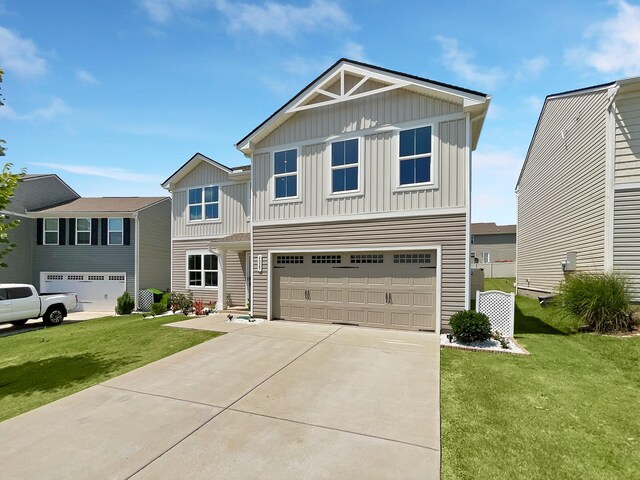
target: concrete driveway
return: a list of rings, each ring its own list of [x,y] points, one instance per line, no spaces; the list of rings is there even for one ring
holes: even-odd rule
[[[258,325],[240,326],[232,332],[0,424],[2,475],[13,479],[73,479],[77,478],[142,479],[178,478],[201,479],[306,478],[437,479],[440,473],[439,367],[439,343],[436,335],[349,327],[281,322],[271,322]]]

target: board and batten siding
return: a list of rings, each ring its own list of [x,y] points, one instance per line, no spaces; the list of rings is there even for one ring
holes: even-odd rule
[[[170,281],[171,229],[171,202],[169,198],[157,204],[142,210],[138,213],[139,231],[139,289],[155,288],[163,291],[170,288]]]
[[[250,227],[248,218],[250,214],[249,201],[249,181],[229,184],[229,177],[227,173],[207,162],[203,161],[176,184],[175,190],[172,194],[173,204],[173,210],[172,217],[174,238],[180,238],[230,235],[236,233],[246,233],[250,231]],[[215,222],[189,222],[188,211],[188,188],[202,187],[221,184],[219,192],[219,214],[220,220]]]
[[[32,273],[34,286],[40,290],[40,272],[126,272],[126,289],[133,299],[135,295],[135,244],[137,240],[134,227],[130,230],[130,245],[101,245],[102,235],[101,228],[99,228],[98,237],[99,245],[33,245],[33,268]],[[32,227],[32,238],[36,239],[36,222],[34,221]]]
[[[629,96],[621,95],[615,102],[615,183],[636,183],[640,182],[640,94],[637,93]]]
[[[613,266],[615,270],[625,274],[629,281],[633,302],[640,302],[640,188],[619,190],[615,191],[614,214]]]
[[[467,268],[465,260],[466,226],[466,215],[460,215],[414,217],[407,219],[387,219],[338,222],[309,223],[294,225],[254,226],[253,239],[253,313],[258,316],[266,316],[268,291],[267,280],[269,265],[267,259],[267,250],[308,248],[319,249],[341,249],[366,248],[371,247],[371,252],[381,247],[420,247],[442,245],[442,327],[446,329],[450,315],[465,308],[465,276]],[[258,254],[263,256],[263,268],[261,273],[257,272],[256,263]]]
[[[608,99],[607,90],[548,99],[543,110],[521,177],[518,190],[517,275],[519,289],[547,292],[554,292],[563,277],[561,263],[571,251],[577,252],[577,270],[596,271],[604,269],[606,123]]]
[[[432,131],[434,138],[433,153],[435,188],[407,190],[395,190],[398,183],[398,132],[385,132],[364,136],[361,144],[360,161],[362,189],[359,195],[344,197],[331,197],[331,142],[301,146],[298,150],[299,202],[273,203],[273,177],[272,152],[255,154],[253,159],[254,177],[254,221],[323,216],[346,215],[451,207],[463,207],[466,201],[465,188],[466,177],[465,158],[466,120],[459,120],[436,123]]]

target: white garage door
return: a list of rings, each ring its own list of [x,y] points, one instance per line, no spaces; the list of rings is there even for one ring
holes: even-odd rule
[[[436,252],[417,251],[413,252],[392,252],[288,254],[276,255],[273,259],[272,317],[281,319],[332,323],[346,323],[389,328],[417,330],[435,330],[436,280]]]
[[[117,299],[126,289],[126,273],[102,272],[41,272],[40,288],[42,293],[55,293],[72,292],[77,294],[80,304],[78,310],[91,311],[114,311]]]

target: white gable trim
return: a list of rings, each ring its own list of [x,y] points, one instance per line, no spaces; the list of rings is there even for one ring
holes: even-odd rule
[[[197,153],[164,182],[160,185],[167,190],[172,191],[172,185],[174,185],[185,177],[189,173],[197,167],[200,163],[205,162],[218,169],[228,174],[233,170],[225,166],[199,153]]]

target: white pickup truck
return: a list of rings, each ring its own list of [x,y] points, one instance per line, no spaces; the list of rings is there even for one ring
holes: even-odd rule
[[[0,323],[10,323],[14,325],[24,325],[28,320],[42,317],[44,324],[48,326],[53,326],[61,324],[68,312],[76,309],[78,304],[77,294],[67,293],[39,295],[34,286],[27,284],[0,284]]]

